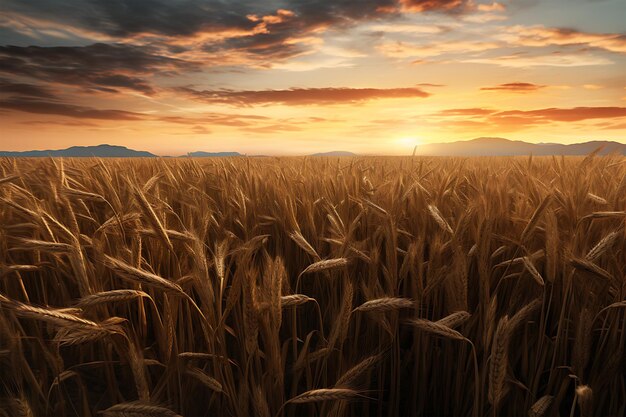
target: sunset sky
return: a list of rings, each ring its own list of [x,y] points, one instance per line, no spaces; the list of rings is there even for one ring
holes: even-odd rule
[[[2,0],[0,7],[0,150],[58,149],[76,145],[116,144],[164,155],[177,155],[192,151],[228,151],[284,155],[339,150],[363,153],[408,154],[415,145],[493,136],[536,142],[574,143],[589,140],[614,140],[626,143],[626,3],[622,0],[515,0],[498,2],[453,0],[260,0],[256,1],[146,0]]]

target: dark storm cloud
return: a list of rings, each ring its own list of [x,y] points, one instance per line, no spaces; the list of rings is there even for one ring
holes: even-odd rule
[[[51,99],[55,97],[55,96],[51,89],[44,86],[18,82],[14,82],[0,77],[0,94],[14,96],[42,98]]]
[[[369,88],[295,88],[283,90],[210,90],[198,91],[188,88],[180,88],[176,90],[199,101],[217,104],[227,104],[235,106],[276,105],[317,105],[364,102],[372,100],[394,98],[425,98],[431,94],[417,88],[391,88],[387,89]]]
[[[247,29],[254,29],[255,35],[229,38],[221,42],[208,43],[204,46],[205,51],[222,51],[237,50],[262,59],[271,63],[293,57],[303,53],[309,49],[309,45],[296,42],[290,42],[290,40],[330,28],[338,30],[349,27],[361,21],[372,20],[383,16],[380,12],[381,8],[397,6],[396,0],[342,0],[326,1],[304,0],[293,0],[275,4],[280,8],[276,15],[274,10],[256,11],[252,8],[248,9],[248,23],[254,23]],[[280,14],[286,11],[290,14]]]
[[[35,46],[25,47],[6,46],[0,47],[0,55],[21,59],[33,64],[67,69],[86,68],[99,68],[103,71],[122,70],[127,70],[135,72],[149,72],[167,66],[181,66],[187,64],[182,61],[156,54],[148,47],[141,47],[124,44],[109,44],[97,43],[88,46],[76,47],[39,47]]]
[[[299,0],[269,1],[183,0],[59,0],[52,2],[48,0],[5,0],[3,8],[7,11],[64,23],[113,36],[124,37],[141,33],[162,34],[168,36],[179,36],[190,35],[202,30],[231,28],[250,29],[255,25],[247,16],[254,14],[261,16],[282,9],[291,10],[302,19],[310,24],[322,22],[359,20],[376,14],[381,8],[398,6],[396,0]],[[440,1],[442,7],[448,7],[445,1]],[[438,8],[434,4],[431,9]]]
[[[3,7],[5,30],[20,30],[18,26],[12,27],[10,21],[27,20],[26,26],[32,29],[46,29],[47,33],[64,32],[76,37],[94,40],[115,39],[118,44],[97,44],[77,47],[3,47],[0,51],[0,67],[7,73],[18,74],[24,67],[24,75],[60,83],[84,85],[102,91],[115,91],[120,88],[150,94],[155,92],[150,83],[136,74],[147,74],[166,67],[187,71],[191,65],[163,55],[163,51],[174,56],[188,52],[196,57],[199,50],[213,57],[233,57],[232,64],[251,63],[261,66],[268,66],[310,51],[312,46],[301,38],[313,36],[330,28],[340,30],[363,21],[385,19],[402,11],[451,12],[466,9],[467,4],[474,3],[464,0],[270,0],[261,2],[250,0],[229,1],[225,0],[58,0],[4,0]],[[205,62],[203,66],[220,65],[220,62]]]
[[[217,54],[226,54],[238,52],[259,61],[259,66],[268,65],[288,59],[307,52],[309,49],[308,45],[293,43],[284,43],[290,37],[285,33],[269,33],[267,34],[258,34],[254,36],[240,37],[225,40],[218,43],[209,43],[204,46],[202,51]]]
[[[156,121],[176,125],[183,125],[192,127],[200,125],[204,126],[209,125],[225,126],[235,128],[246,128],[265,125],[274,120],[266,116],[243,114],[213,113],[207,113],[191,116],[173,116],[141,113],[116,109],[98,109],[86,106],[68,103],[58,96],[44,97],[39,98],[34,95],[38,93],[37,86],[22,84],[10,84],[0,80],[1,93],[12,94],[7,98],[0,99],[0,113],[4,110],[32,114],[62,116],[66,118],[52,121],[33,121],[27,123],[46,125],[83,126],[96,126],[92,121],[106,120],[139,122],[143,121],[152,122]]]
[[[272,1],[180,0],[59,0],[52,2],[48,0],[5,0],[4,5],[5,12],[56,22],[115,37],[124,38],[139,34],[163,35],[168,37],[187,36],[204,31],[233,30],[252,30],[258,23],[249,16],[263,17],[281,9],[292,11],[296,17],[290,24],[272,28],[283,35],[293,35],[295,31],[322,25],[347,25],[379,15],[403,9],[418,11],[442,11],[447,12],[464,9],[473,2],[462,0],[284,0]]]
[[[54,83],[59,83],[111,91],[122,88],[149,94],[154,91],[149,82],[138,76],[194,68],[194,64],[153,53],[150,48],[118,44],[98,44],[79,47],[45,47],[31,46],[27,47],[9,46],[0,46],[0,73],[16,76],[26,76]]]
[[[0,74],[12,80],[1,85],[8,100],[3,100],[2,108],[14,111],[61,115],[76,118],[127,120],[146,119],[141,114],[116,110],[100,110],[62,102],[54,97],[51,88],[60,85],[75,87],[87,92],[117,93],[130,91],[150,95],[157,92],[155,76],[183,74],[214,65],[247,65],[268,66],[310,51],[320,33],[330,28],[340,30],[366,20],[387,19],[407,5],[397,0],[271,0],[265,1],[183,0],[3,0],[1,27],[39,41],[32,36],[55,37],[54,33],[62,33],[68,38],[55,38],[66,45],[76,42],[84,46],[0,46]],[[279,104],[293,105],[352,103],[385,98],[426,97],[430,94],[416,88],[376,89],[342,88],[310,88],[306,89],[243,91],[226,90],[210,91],[177,90],[185,97],[212,103],[222,103],[238,106]],[[424,10],[450,12],[450,1],[430,0]],[[35,35],[19,31],[25,28],[34,29]],[[247,123],[240,120],[227,120],[223,123]],[[97,43],[84,45],[86,39]]]
[[[249,23],[245,13],[251,6],[234,2],[215,0],[208,1],[192,0],[105,0],[57,0],[53,2],[46,0],[5,0],[4,10],[41,19],[64,23],[72,26],[121,38],[140,33],[156,33],[169,36],[188,35],[207,27],[246,27]]]
[[[55,115],[83,119],[116,120],[140,120],[144,119],[144,115],[138,113],[119,110],[103,110],[53,101],[36,100],[32,99],[18,97],[16,98],[3,99],[0,103],[0,109],[4,109],[28,113]]]
[[[336,0],[330,1],[312,0],[258,1],[142,0],[62,0],[51,2],[47,0],[4,0],[3,10],[5,29],[12,30],[11,21],[28,20],[28,27],[68,32],[79,38],[98,40],[109,37],[117,40],[117,44],[97,43],[89,46],[63,47],[5,46],[0,48],[0,69],[5,73],[23,75],[62,83],[84,85],[105,91],[123,88],[149,94],[154,91],[147,81],[138,78],[136,74],[148,74],[167,66],[188,71],[190,64],[163,56],[163,51],[175,56],[187,52],[205,51],[219,57],[234,52],[263,66],[300,55],[312,47],[305,42],[294,42],[293,39],[309,36],[313,32],[350,26],[364,20],[377,18],[380,8],[398,6],[396,0]],[[206,67],[220,62],[203,62]]]

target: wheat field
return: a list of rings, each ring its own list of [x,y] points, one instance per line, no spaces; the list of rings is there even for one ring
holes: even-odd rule
[[[411,158],[405,157],[169,159],[0,159],[0,416],[540,416],[622,416],[626,414],[626,158],[590,156],[583,158]]]

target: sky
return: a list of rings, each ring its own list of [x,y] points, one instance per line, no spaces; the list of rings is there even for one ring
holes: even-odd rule
[[[248,154],[292,155],[337,150],[382,154],[410,154],[417,145],[493,136],[536,142],[575,143],[590,140],[613,140],[626,143],[626,0],[504,0],[497,2],[478,0],[207,0],[2,0],[0,7],[0,150],[58,149],[76,145],[116,144],[164,155],[178,155],[193,151],[236,151]]]

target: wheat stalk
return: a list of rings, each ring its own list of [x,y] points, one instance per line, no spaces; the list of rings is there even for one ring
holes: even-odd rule
[[[542,307],[542,299],[538,298],[527,304],[523,307],[515,314],[511,318],[508,323],[509,331],[511,332],[517,329],[521,325],[525,323],[531,315],[533,315],[536,311]]]
[[[530,273],[533,278],[537,283],[539,285],[542,287],[546,284],[545,283],[543,278],[536,268],[531,260],[527,257],[523,257],[522,260],[523,260],[523,264],[526,270]]]
[[[617,218],[621,218],[626,217],[626,211],[600,211],[598,212],[594,212],[581,218],[581,220],[596,219]]]
[[[541,217],[544,212],[548,207],[552,201],[553,198],[551,194],[548,194],[542,201],[538,207],[537,207],[523,231],[520,238],[520,242],[525,242],[529,235],[534,229],[537,225]]]
[[[593,410],[593,391],[589,386],[585,385],[581,385],[576,388],[576,396],[578,404],[580,408],[580,417],[591,417],[594,415]]]
[[[243,319],[244,341],[245,349],[248,355],[257,354],[259,325],[256,304],[256,276],[244,276],[243,281],[244,292],[243,297]]]
[[[312,301],[316,300],[303,294],[292,294],[290,295],[282,296],[280,303],[281,307],[283,308],[302,305],[306,303]]]
[[[349,259],[345,258],[338,258],[334,259],[329,259],[316,262],[310,265],[301,272],[301,275],[312,273],[341,269],[345,267],[349,264]]]
[[[471,314],[465,311],[458,311],[447,316],[435,322],[440,325],[447,327],[451,329],[455,328],[459,326],[468,320],[471,316]]]
[[[346,388],[323,388],[321,389],[316,389],[305,392],[287,401],[286,403],[297,404],[326,401],[348,400],[352,399],[358,395],[358,392],[352,389]]]
[[[288,277],[283,262],[281,258],[276,258],[270,263],[269,268],[270,280],[269,284],[270,288],[270,301],[269,299],[270,306],[271,318],[276,330],[280,329],[282,320],[282,287],[283,281],[287,281]]]
[[[551,406],[554,397],[550,395],[544,395],[538,400],[533,404],[529,410],[528,415],[530,417],[543,417]]]
[[[408,322],[414,327],[424,332],[439,336],[446,338],[457,340],[466,340],[464,336],[460,333],[443,324],[424,319],[413,319]]]
[[[603,239],[602,239],[589,251],[585,257],[586,261],[592,262],[609,250],[614,244],[620,236],[620,232],[614,231],[606,235]]]
[[[336,388],[347,387],[350,385],[379,361],[382,355],[374,355],[366,358],[351,368],[342,375],[337,381],[335,385]]]
[[[140,401],[133,401],[131,402],[121,403],[110,407],[105,410],[98,412],[106,417],[182,417],[173,411],[163,407],[154,405]]]
[[[142,291],[129,289],[123,289],[119,290],[113,290],[91,294],[80,299],[76,304],[77,307],[84,308],[92,307],[103,304],[117,302],[130,301],[140,297],[152,298],[148,294]]]
[[[9,307],[15,314],[21,317],[30,318],[43,321],[59,327],[65,327],[87,329],[97,331],[101,330],[101,326],[96,323],[96,322],[79,317],[75,315],[53,309],[48,309],[29,305],[19,302],[7,299],[5,306]]]
[[[428,209],[430,214],[442,230],[446,231],[451,234],[455,233],[449,224],[443,217],[441,213],[437,207],[433,205],[428,205]]]
[[[186,373],[194,378],[210,389],[214,391],[219,393],[223,391],[222,385],[215,379],[210,376],[205,372],[199,368],[192,367],[188,369],[187,368]]]
[[[158,289],[162,291],[183,295],[185,294],[181,287],[178,285],[161,277],[146,271],[141,270],[112,257],[104,254],[104,264],[122,278]]]
[[[597,265],[587,260],[578,258],[572,258],[570,262],[576,269],[584,271],[601,278],[609,282],[612,280],[612,277],[609,272],[608,272]]]
[[[352,312],[370,312],[387,311],[396,310],[404,308],[409,308],[413,307],[413,301],[409,299],[405,298],[397,297],[383,297],[376,299],[370,300],[362,304],[353,310]]]
[[[322,358],[326,357],[333,352],[333,349],[329,347],[324,347],[312,353],[309,353],[305,351],[302,352],[294,364],[292,368],[294,371],[298,371],[306,367],[308,362],[308,365]]]
[[[57,253],[69,253],[73,251],[73,246],[65,243],[54,242],[50,242],[32,239],[19,239],[21,246],[11,248],[14,250],[37,250],[46,252]]]
[[[146,198],[143,192],[139,188],[135,188],[134,193],[139,204],[144,214],[147,218],[149,222],[152,226],[155,232],[159,235],[170,251],[174,252],[173,246],[167,233],[161,221],[155,212],[153,208]]]
[[[508,347],[510,335],[509,328],[509,321],[508,316],[504,316],[498,323],[494,336],[492,346],[490,359],[488,397],[490,402],[496,410],[504,397],[509,390],[505,382],[508,363]]]
[[[61,328],[54,337],[54,341],[62,346],[80,344],[100,340],[113,334],[125,335],[124,331],[120,324],[126,320],[118,317],[111,317],[98,324],[102,327],[97,329],[67,326]]]
[[[608,203],[609,202],[605,199],[597,195],[592,193],[588,193],[587,196],[588,200],[601,205],[607,205]]]
[[[289,234],[289,236],[298,246],[310,255],[315,259],[319,261],[321,258],[315,250],[299,231],[296,230]]]
[[[18,175],[11,175],[1,178],[0,179],[0,184],[2,184],[10,182],[16,179],[18,179],[21,177]]]

